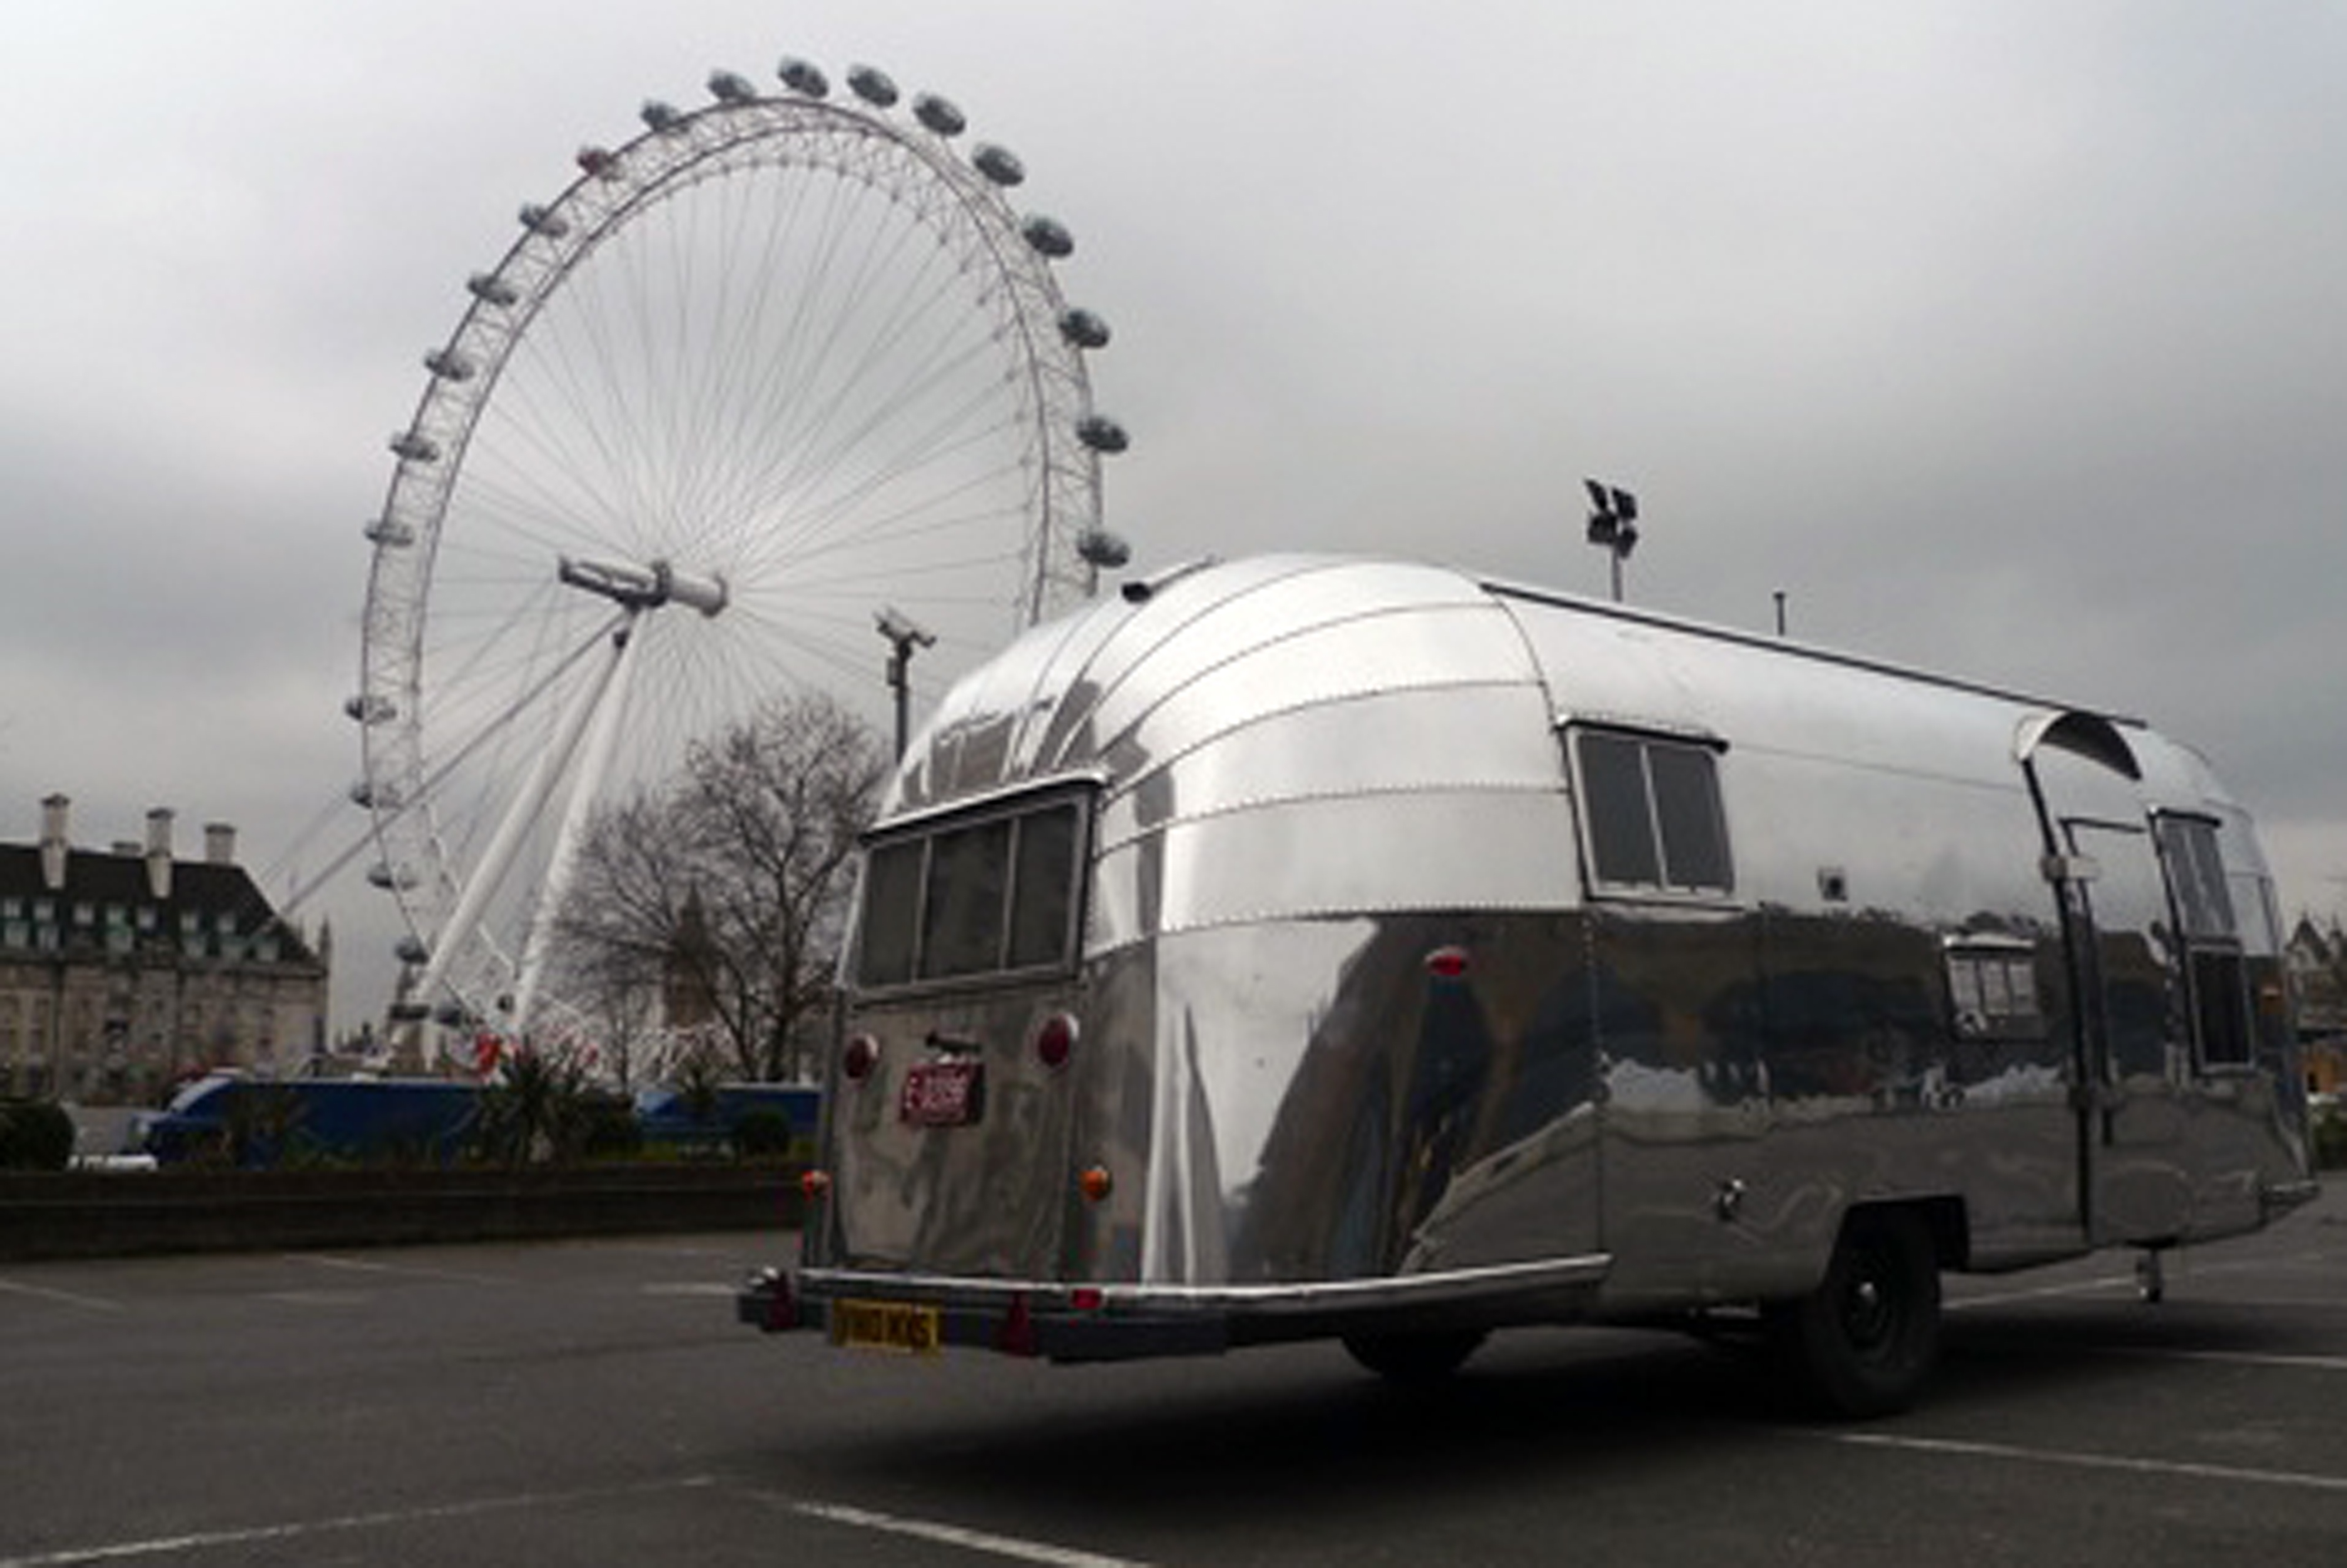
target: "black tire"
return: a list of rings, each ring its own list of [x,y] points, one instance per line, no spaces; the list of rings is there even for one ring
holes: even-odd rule
[[[1487,1335],[1478,1329],[1432,1332],[1361,1334],[1344,1336],[1343,1344],[1349,1354],[1364,1368],[1399,1385],[1423,1385],[1440,1382],[1450,1377],[1482,1343]]]
[[[1847,1216],[1823,1282],[1811,1295],[1770,1309],[1768,1321],[1777,1355],[1805,1394],[1828,1415],[1860,1419],[1893,1413],[1911,1406],[1937,1362],[1941,1335],[1941,1292],[1937,1256],[1931,1235],[1919,1214],[1902,1209],[1858,1210]]]

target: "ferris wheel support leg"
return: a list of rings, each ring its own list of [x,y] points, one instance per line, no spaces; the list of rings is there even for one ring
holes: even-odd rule
[[[523,1036],[529,1022],[553,932],[575,875],[579,844],[601,789],[618,738],[643,628],[633,623],[615,636],[617,650],[596,709],[580,764],[573,779],[545,880],[533,907],[516,988],[510,1027],[517,1039]]]
[[[556,733],[501,820],[487,850],[466,881],[455,909],[434,938],[428,963],[415,993],[428,1005],[439,990],[456,957],[469,941],[486,907],[505,878],[530,827],[535,824],[569,764],[589,721],[599,710],[625,652],[635,614],[629,612],[612,635],[613,654],[598,676],[587,682],[561,718]]]

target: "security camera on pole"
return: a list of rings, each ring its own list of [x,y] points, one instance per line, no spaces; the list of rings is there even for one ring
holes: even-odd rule
[[[907,742],[908,663],[916,648],[933,646],[935,636],[892,607],[886,607],[876,614],[876,628],[892,647],[886,674],[894,697],[895,755],[901,760]]]

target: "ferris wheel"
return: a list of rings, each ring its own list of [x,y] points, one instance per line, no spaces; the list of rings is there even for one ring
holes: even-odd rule
[[[815,66],[785,58],[774,93],[720,70],[697,109],[647,102],[632,140],[579,151],[578,175],[553,200],[520,209],[520,233],[493,270],[474,275],[456,330],[425,358],[429,376],[411,422],[390,439],[395,465],[382,514],[372,521],[359,692],[346,706],[364,737],[358,785],[382,856],[369,876],[400,903],[406,972],[395,1014],[518,1037],[546,1011],[547,945],[575,846],[598,807],[674,776],[686,753],[793,690],[878,695],[884,658],[901,708],[909,661],[927,692],[1086,593],[1125,550],[1100,524],[1100,458],[1126,446],[1122,428],[1092,410],[1083,356],[1109,340],[1101,318],[1066,305],[1050,265],[1073,249],[1063,226],[1010,206],[1024,168],[997,145],[956,151],[965,117],[944,97],[901,95],[881,71],[853,67],[840,99]]]

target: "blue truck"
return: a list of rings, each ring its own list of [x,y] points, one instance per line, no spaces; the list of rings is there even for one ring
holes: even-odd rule
[[[292,1159],[445,1164],[460,1158],[476,1138],[487,1091],[476,1081],[438,1079],[302,1079],[267,1081],[218,1072],[189,1083],[162,1110],[141,1119],[138,1144],[160,1166],[207,1159],[261,1169]],[[812,1086],[727,1082],[703,1099],[666,1084],[643,1089],[635,1095],[631,1111],[645,1146],[664,1153],[719,1155],[738,1152],[744,1119],[764,1114],[787,1122],[791,1141],[811,1139],[816,1129],[821,1091]]]

